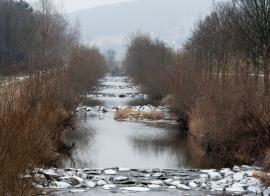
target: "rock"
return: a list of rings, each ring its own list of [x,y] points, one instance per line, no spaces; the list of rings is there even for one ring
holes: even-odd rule
[[[82,183],[82,187],[89,188],[94,188],[96,185],[96,183],[91,181],[85,181]]]
[[[174,181],[170,183],[172,184],[170,185],[173,185],[177,187],[177,185],[181,184],[181,182],[179,181]]]
[[[152,175],[152,176],[156,178],[165,177],[165,174],[163,173],[156,173]]]
[[[103,180],[98,180],[97,183],[98,186],[101,186],[106,185],[106,182]]]
[[[245,172],[248,177],[250,177],[254,176],[255,172],[256,171],[247,171]]]
[[[183,184],[177,184],[176,187],[181,190],[191,190],[191,188]]]
[[[102,108],[102,113],[107,113],[109,111],[105,108]]]
[[[46,178],[43,174],[37,174],[34,176],[34,180],[38,185],[47,186],[48,186],[48,182]]]
[[[80,182],[80,183],[84,181],[85,180],[77,176],[73,176],[73,178],[74,178]]]
[[[71,185],[65,182],[63,182],[53,181],[52,183],[51,181],[50,188],[65,189],[72,187],[71,186]]]
[[[129,179],[128,177],[123,176],[119,176],[114,178],[113,177],[113,181],[119,182],[120,181],[125,181]]]
[[[191,181],[190,183],[189,181],[189,187],[194,188],[198,187],[198,186],[195,182]]]
[[[246,178],[242,181],[240,182],[243,183],[248,186],[261,186],[261,184],[260,180],[254,177],[248,177]]]
[[[203,179],[208,179],[210,177],[206,174],[201,174],[199,177]]]
[[[162,186],[155,184],[150,184],[149,183],[148,188],[155,189],[160,188]]]
[[[269,187],[263,191],[263,196],[269,196],[270,194],[270,187]]]
[[[46,170],[45,170],[42,172],[45,177],[50,180],[57,180],[62,176],[58,174],[54,171],[56,170],[50,169]]]
[[[122,94],[120,94],[119,96],[120,98],[124,98],[128,95]]]
[[[227,173],[231,173],[233,171],[229,168],[222,168],[224,169],[220,170],[220,173],[224,175]]]
[[[168,179],[163,182],[167,185],[171,185],[171,184],[173,181],[173,179]],[[180,182],[179,181],[179,183],[180,183]]]
[[[103,186],[103,189],[107,190],[114,189],[117,187],[113,184],[107,184]]]
[[[61,178],[60,179],[60,180],[69,184],[73,186],[75,186],[79,185],[81,181],[80,181],[77,179],[73,177],[63,177]]]
[[[33,187],[37,189],[41,189],[45,187],[44,186],[36,183],[32,183]]]
[[[206,183],[202,183],[201,186],[202,189],[206,189],[207,188],[207,184]]]
[[[243,184],[237,183],[234,184],[230,187],[226,188],[226,192],[236,193],[240,194],[238,193],[244,193],[245,191],[245,190],[242,185]]]
[[[159,180],[153,180],[155,181],[151,181],[151,184],[159,185],[163,185],[164,184],[163,181]]]
[[[242,172],[237,172],[239,173],[235,173],[233,176],[233,180],[237,182],[241,181],[242,179],[243,181],[244,175],[246,173]]]
[[[227,185],[225,184],[224,184],[220,181],[212,181],[211,183],[210,181],[210,186],[211,190],[216,191],[222,192],[223,191],[225,186]]]
[[[111,169],[106,169],[108,170],[104,170],[104,174],[109,175],[116,175],[117,173],[115,170]]]
[[[210,177],[210,180],[217,180],[222,179],[222,177],[220,173],[216,172],[210,172],[208,173]]]
[[[130,171],[130,169],[128,168],[119,168],[119,171],[123,172]]]
[[[241,170],[239,166],[234,166],[233,169],[233,171],[238,172],[242,171]]]
[[[101,171],[100,170],[96,170],[92,169],[90,170],[82,171],[85,172],[86,174],[95,175],[100,175],[101,173]]]
[[[167,188],[172,189],[177,189],[176,186],[170,186]]]
[[[150,189],[145,187],[124,187],[119,189],[129,191],[138,192],[143,192],[150,191]]]
[[[146,178],[150,178],[151,176],[151,174],[145,174],[144,177]]]
[[[249,186],[247,189],[247,191],[254,193],[261,194],[262,192],[262,190],[260,186]]]

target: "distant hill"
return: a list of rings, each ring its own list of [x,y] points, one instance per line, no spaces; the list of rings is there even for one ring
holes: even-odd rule
[[[91,9],[81,10],[68,14],[68,17],[71,22],[75,22],[77,18],[80,22],[82,34],[82,40],[85,42],[89,42],[98,46],[105,50],[108,48],[113,48],[117,50],[118,55],[122,56],[126,43],[127,45],[128,38],[131,34],[139,31],[148,33],[154,37],[158,37],[166,41],[171,45],[175,47],[180,47],[191,31],[195,21],[209,11],[211,7],[211,0],[134,0],[134,1],[109,5],[105,6],[97,7]]]

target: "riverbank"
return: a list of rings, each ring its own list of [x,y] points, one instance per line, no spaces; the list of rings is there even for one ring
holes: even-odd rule
[[[62,194],[69,193],[77,193],[78,195],[83,192],[89,192],[101,189],[116,193],[139,192],[170,192],[185,191],[186,195],[193,191],[201,192],[201,194],[224,194],[228,195],[241,194],[257,194],[270,195],[270,187],[266,187],[260,183],[258,179],[253,176],[258,172],[260,172],[260,168],[243,165],[239,167],[235,165],[232,169],[226,168],[219,170],[212,169],[208,170],[188,169],[139,169],[119,168],[93,169],[88,168],[80,169],[69,168],[63,169],[57,169],[53,168],[47,169],[36,169],[32,175],[35,181],[34,186],[44,192],[55,192],[62,191]]]

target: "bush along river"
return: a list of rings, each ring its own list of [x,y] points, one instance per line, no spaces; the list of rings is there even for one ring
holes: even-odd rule
[[[235,166],[231,168],[222,168],[218,160],[212,161],[208,160],[201,151],[197,144],[185,131],[180,129],[174,117],[166,106],[153,106],[148,104],[146,95],[140,93],[139,88],[133,86],[128,77],[121,77],[107,76],[99,81],[99,85],[87,95],[83,96],[84,104],[78,107],[76,111],[76,128],[64,132],[63,141],[72,148],[68,156],[63,156],[59,168],[36,169],[32,174],[35,180],[34,186],[39,190],[41,194],[73,196],[99,196],[122,195],[141,196],[194,195],[241,195],[270,194],[270,187],[264,187],[254,175],[261,169],[254,166]]]

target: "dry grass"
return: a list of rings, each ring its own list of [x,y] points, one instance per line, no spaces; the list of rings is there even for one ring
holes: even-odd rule
[[[269,187],[270,185],[270,177],[269,173],[263,172],[258,172],[260,173],[256,173],[254,176],[259,179],[260,179],[260,180],[264,186]]]
[[[119,120],[128,119],[130,114],[133,112],[131,109],[127,108],[123,109],[121,109],[116,112],[115,116],[115,120]]]
[[[201,99],[198,100],[196,106],[191,110],[189,127],[192,134],[198,138],[204,149],[210,156],[223,158],[224,160],[229,161],[228,160],[235,164],[251,164],[263,157],[264,151],[269,147],[269,143],[270,133],[269,135],[270,119],[269,100],[264,98],[260,91],[255,89],[251,86],[245,86],[228,83],[226,88],[216,84],[205,92],[205,96]]]
[[[134,119],[141,120],[145,119],[152,120],[160,120],[164,118],[164,114],[161,112],[154,111],[148,112],[141,112],[133,111],[133,110],[129,108],[125,108],[125,109],[118,110],[115,115],[115,119],[118,120]]]
[[[144,119],[155,120],[160,120],[164,118],[164,113],[155,111],[150,111],[152,112],[142,112],[141,115],[142,115]]]

